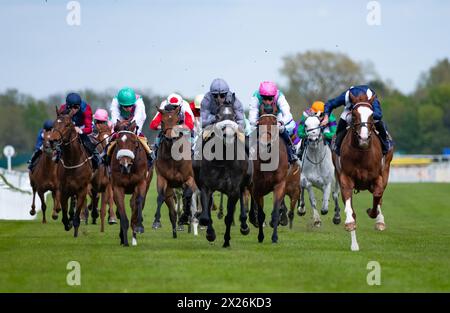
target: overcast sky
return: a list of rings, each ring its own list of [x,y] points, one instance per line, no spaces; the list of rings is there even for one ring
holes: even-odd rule
[[[209,1],[124,1],[81,0],[81,26],[69,26],[66,21],[69,11],[66,7],[69,1],[46,0],[1,0],[0,5],[0,91],[13,87],[40,98],[56,92],[86,88],[101,90],[112,87],[117,88],[127,85],[138,88],[149,88],[159,94],[167,94],[175,90],[188,97],[207,91],[213,78],[223,77],[244,103],[262,80],[272,80],[285,83],[280,73],[282,55],[319,49],[345,53],[357,61],[372,61],[381,78],[393,80],[394,86],[405,92],[412,91],[421,72],[425,71],[439,59],[450,56],[450,1],[379,1],[381,8],[381,26],[369,26],[366,20],[368,1],[252,1],[221,0]]]

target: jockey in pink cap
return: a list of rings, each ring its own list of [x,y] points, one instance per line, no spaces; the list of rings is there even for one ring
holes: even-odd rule
[[[281,124],[280,129],[280,137],[282,137],[288,148],[288,153],[289,163],[295,163],[298,159],[294,150],[295,148],[290,138],[296,126],[295,122],[290,111],[290,107],[283,93],[279,90],[274,82],[268,81],[263,81],[260,85],[258,90],[254,92],[249,105],[249,120],[252,130],[256,128],[258,119],[261,114],[272,114],[276,115],[278,120]]]

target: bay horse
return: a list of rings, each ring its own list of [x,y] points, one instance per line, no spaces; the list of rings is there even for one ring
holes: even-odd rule
[[[98,169],[94,174],[90,184],[90,193],[92,201],[90,205],[92,218],[92,223],[96,225],[95,220],[98,215],[98,203],[101,194],[101,205],[100,212],[101,226],[100,231],[104,233],[104,228],[107,203],[109,207],[109,224],[116,224],[115,220],[116,216],[113,207],[114,205],[112,187],[107,166],[104,164],[100,164]],[[97,150],[101,153],[104,151],[112,135],[112,130],[108,124],[103,124],[99,123],[95,125],[98,131],[96,136],[92,136],[92,141],[95,142]]]
[[[157,107],[158,112],[161,114],[161,124],[162,128],[161,139],[155,163],[155,168],[157,175],[157,206],[153,228],[160,227],[161,206],[165,202],[169,209],[169,215],[172,226],[172,232],[173,238],[177,238],[177,227],[176,229],[177,214],[174,202],[174,188],[183,188],[184,213],[180,219],[184,217],[189,220],[192,197],[193,192],[197,190],[194,179],[191,156],[191,144],[189,141],[190,133],[188,136],[183,134],[182,127],[178,124],[180,120],[180,115],[181,105],[175,109],[169,110],[164,110]]]
[[[56,110],[57,116],[53,128],[47,138],[53,150],[60,151],[60,156],[57,167],[57,175],[59,182],[59,187],[56,192],[56,197],[62,208],[62,221],[67,232],[74,226],[74,237],[78,237],[78,231],[80,223],[80,212],[85,202],[88,189],[88,185],[92,177],[93,169],[91,158],[83,145],[72,121],[73,113],[65,114]],[[69,198],[76,199],[76,211],[74,215],[71,209],[70,219],[67,214],[68,202]]]
[[[261,114],[258,120],[257,132],[258,140],[258,148],[256,157],[252,157],[254,166],[251,193],[258,212],[255,214],[253,204],[251,207],[250,214],[253,220],[257,214],[257,225],[259,229],[258,240],[261,244],[264,239],[263,227],[265,218],[264,207],[264,196],[273,191],[273,205],[272,216],[270,224],[273,228],[272,243],[278,243],[278,237],[277,229],[279,222],[279,218],[281,203],[285,195],[286,178],[288,174],[289,165],[287,151],[287,147],[283,140],[280,140],[277,116],[273,114]]]
[[[303,140],[306,140],[304,154],[302,158],[302,171],[300,180],[301,186],[300,206],[298,212],[301,217],[306,214],[304,195],[306,190],[308,191],[310,203],[313,211],[313,226],[320,227],[322,222],[318,212],[316,199],[313,188],[314,186],[323,192],[321,214],[325,216],[328,212],[329,200],[331,194],[335,205],[335,213],[333,219],[333,223],[337,225],[341,222],[339,203],[339,184],[334,174],[335,171],[332,159],[332,151],[326,143],[320,123],[320,118],[316,115],[309,115],[305,114],[306,119],[304,120],[306,136]]]
[[[47,191],[51,191],[53,200],[53,205],[52,218],[57,219],[57,212],[60,208],[56,196],[56,191],[59,185],[57,175],[57,165],[53,160],[53,151],[50,146],[48,140],[46,140],[50,132],[48,129],[43,131],[44,139],[43,150],[34,168],[29,173],[29,178],[33,193],[33,198],[30,213],[33,217],[36,213],[35,208],[35,195],[38,194],[41,202],[41,209],[43,214],[42,219],[42,223],[46,224],[46,209],[45,194]]]
[[[125,201],[125,194],[131,194],[130,204],[132,211],[131,221],[132,235],[132,245],[136,247],[137,243],[136,233],[140,234],[144,233],[144,229],[142,212],[145,204],[145,200],[152,177],[153,167],[148,168],[147,156],[146,151],[137,134],[136,122],[127,120],[117,121],[114,129],[116,137],[111,156],[111,181],[113,192],[114,201],[118,209],[120,224],[120,244],[125,247],[129,246],[128,237],[128,229],[130,225],[126,212]]]
[[[345,221],[345,229],[351,233],[351,251],[358,251],[359,247],[356,237],[356,214],[352,204],[352,195],[353,191],[368,190],[373,194],[373,203],[372,208],[367,210],[368,215],[375,220],[375,228],[380,231],[385,230],[385,224],[384,217],[381,211],[382,199],[383,194],[388,182],[390,166],[393,156],[393,149],[389,150],[383,158],[381,142],[376,136],[373,114],[373,108],[372,104],[375,98],[375,95],[368,99],[367,95],[363,94],[355,96],[350,93],[350,100],[352,104],[351,119],[348,129],[341,146],[341,152],[340,157],[333,153],[333,160],[338,178],[345,207],[346,220]]]
[[[216,115],[216,123],[204,130],[208,135],[198,138],[202,155],[201,160],[196,159],[193,163],[196,184],[200,190],[201,197],[202,211],[199,217],[199,224],[203,226],[207,226],[206,235],[207,240],[211,242],[215,240],[216,236],[211,217],[211,211],[213,204],[213,191],[219,191],[227,196],[227,214],[225,217],[226,230],[224,236],[224,248],[229,247],[231,238],[230,233],[234,213],[237,201],[240,200],[241,206],[240,222],[241,222],[240,230],[243,235],[248,235],[250,229],[246,223],[247,217],[247,213],[244,204],[244,196],[245,190],[251,182],[252,168],[252,164],[245,152],[245,134],[238,129],[238,125],[235,121],[236,117],[232,104],[225,103],[219,107],[219,111]]]

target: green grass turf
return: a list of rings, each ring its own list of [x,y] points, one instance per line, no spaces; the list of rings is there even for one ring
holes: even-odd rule
[[[0,221],[0,292],[7,292],[450,292],[450,184],[390,184],[384,196],[383,207],[387,228],[384,232],[375,232],[374,223],[364,212],[371,203],[370,193],[366,192],[356,195],[354,202],[357,212],[359,252],[350,252],[350,234],[345,231],[342,224],[337,226],[332,223],[333,209],[330,201],[330,212],[322,218],[322,227],[318,229],[311,227],[311,210],[307,200],[307,215],[301,218],[295,215],[294,228],[281,227],[279,231],[279,244],[271,244],[271,228],[265,228],[265,241],[261,245],[257,240],[257,230],[252,225],[250,234],[245,237],[240,234],[238,225],[232,228],[231,248],[223,249],[224,222],[216,217],[217,211],[212,211],[217,237],[215,244],[208,244],[203,230],[197,238],[185,231],[179,232],[177,240],[172,238],[167,207],[163,205],[162,214],[163,228],[156,230],[151,229],[156,202],[153,182],[148,196],[144,214],[145,233],[138,236],[138,247],[120,247],[118,237],[119,225],[106,226],[106,233],[100,233],[98,225],[81,225],[79,238],[73,238],[73,230],[65,233],[61,221],[51,221],[51,209],[47,211],[48,224],[41,225],[41,215],[34,221]],[[77,260],[81,266],[81,286],[69,287],[65,280],[68,273],[66,266],[70,260]],[[369,286],[366,281],[368,262],[373,260],[381,264],[381,286]],[[266,216],[270,216],[270,197],[266,198]],[[342,221],[346,217],[342,211]]]

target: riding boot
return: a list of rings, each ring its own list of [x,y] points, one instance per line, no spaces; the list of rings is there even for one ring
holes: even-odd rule
[[[383,121],[381,120],[374,123],[377,131],[379,135],[380,140],[382,147],[382,152],[384,156],[390,149],[389,139],[389,135],[387,131],[386,127]]]
[[[303,155],[306,145],[306,138],[303,138],[302,137],[300,146],[299,150],[298,155],[300,162],[302,159]]]
[[[337,155],[340,155],[340,150],[342,142],[346,134],[347,125],[348,125],[346,121],[345,120],[341,118],[338,123],[337,129],[336,132],[336,137],[335,142],[334,149]]]
[[[92,165],[94,170],[98,169],[99,165],[102,164],[102,158],[101,158],[99,153],[96,148],[96,145],[92,143],[92,142],[86,134],[81,134],[80,137],[82,141],[83,144],[88,151],[88,152],[92,157]]]
[[[28,168],[31,172],[32,171],[38,159],[42,152],[40,149],[34,151],[32,156],[30,160],[27,162],[29,163]]]
[[[288,159],[289,163],[291,164],[295,163],[298,159],[298,158],[295,152],[295,148],[287,131],[285,129],[280,135],[286,144],[287,145]]]

